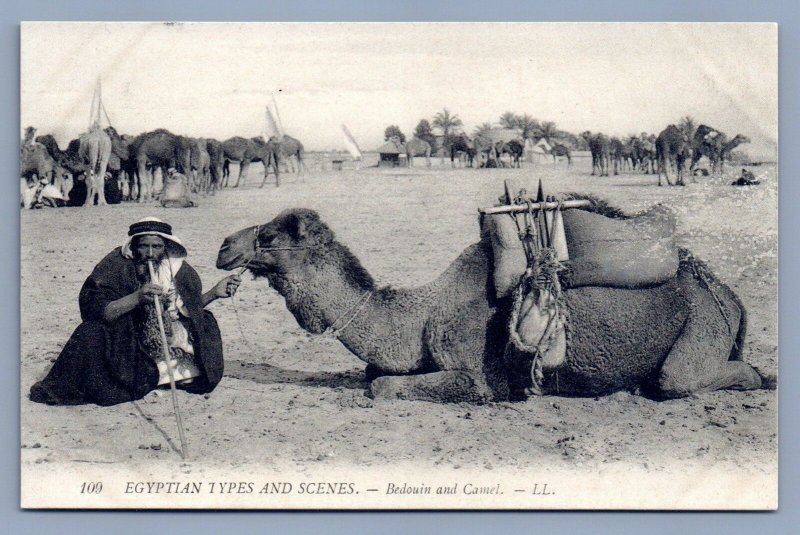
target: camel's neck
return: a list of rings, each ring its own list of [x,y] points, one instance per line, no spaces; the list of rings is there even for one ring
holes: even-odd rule
[[[743,140],[739,138],[735,138],[732,140],[724,146],[724,151],[727,152],[725,153],[730,152],[743,143]]]
[[[343,246],[335,242],[328,247],[322,256],[309,261],[297,273],[279,273],[267,275],[271,285],[285,297],[287,306],[302,327],[313,333],[322,333],[329,329],[335,332],[342,343],[360,359],[384,369],[391,370],[399,360],[406,362],[417,357],[403,354],[410,351],[418,351],[419,344],[395,343],[404,339],[407,331],[421,328],[412,318],[420,311],[410,307],[394,306],[396,299],[386,296],[387,291],[379,290],[355,257]]]

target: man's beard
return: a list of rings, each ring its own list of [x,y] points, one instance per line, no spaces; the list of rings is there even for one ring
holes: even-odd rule
[[[137,278],[142,282],[148,282],[150,278],[148,264],[148,259],[134,255],[134,262]],[[168,257],[164,254],[159,257],[154,259],[150,259],[154,265],[154,269],[158,270],[160,264]]]

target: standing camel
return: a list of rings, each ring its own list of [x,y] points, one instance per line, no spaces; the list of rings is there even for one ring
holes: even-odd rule
[[[93,206],[96,196],[98,206],[106,205],[105,190],[105,182],[106,172],[112,149],[111,137],[98,126],[94,126],[90,130],[79,137],[80,145],[79,154],[88,164],[88,170],[85,178],[87,193],[84,206]]]
[[[222,142],[222,160],[231,160],[239,163],[239,173],[237,177],[236,184],[232,187],[238,187],[242,178],[246,173],[250,163],[256,158],[256,147],[252,140],[238,136],[235,136]],[[221,187],[227,187],[229,177],[223,177]]]
[[[611,137],[609,141],[610,153],[611,160],[613,164],[613,169],[614,175],[618,175],[623,163],[622,161],[623,157],[623,144],[621,140],[616,137]]]
[[[201,192],[206,195],[210,186],[210,172],[211,160],[210,155],[207,149],[207,141],[203,138],[190,138],[190,166],[191,172],[189,176],[190,183],[191,188],[196,192]]]
[[[209,155],[210,161],[210,171],[209,194],[214,195],[217,189],[221,187],[223,175],[224,156],[221,142],[215,139],[206,139],[206,149]]]
[[[280,186],[280,174],[279,170],[280,154],[280,147],[271,140],[265,142],[262,137],[256,137],[251,139],[255,145],[256,157],[251,161],[261,161],[264,167],[264,177],[260,186],[262,189],[268,179],[269,169],[272,168],[275,174],[276,180],[276,187]],[[298,161],[302,163],[302,145],[300,145],[299,152]]]
[[[524,151],[524,144],[520,140],[512,139],[506,143],[498,150],[498,154],[505,153],[509,154],[512,160],[512,167],[521,168],[521,161]]]
[[[732,151],[741,144],[746,143],[750,143],[750,139],[742,134],[737,134],[733,139],[723,145],[720,155],[720,170],[724,172],[724,167],[725,161],[730,159]]]
[[[657,136],[654,134],[650,134],[642,133],[641,135],[643,143],[643,153],[645,160],[645,165],[649,170],[649,174],[655,174],[657,165],[656,150],[656,142]]]
[[[685,162],[691,157],[691,143],[682,131],[674,125],[670,125],[658,135],[656,142],[656,150],[658,162],[658,185],[661,186],[661,174],[663,172],[668,184],[673,185],[669,177],[669,167],[673,162],[675,166],[677,175],[675,185],[685,186],[683,178]]]
[[[640,172],[644,172],[644,174],[655,174],[656,170],[655,136],[642,132],[639,137],[635,137],[631,138],[633,163],[634,169],[638,168]]]
[[[119,135],[114,127],[110,126],[105,129],[111,140],[112,148],[112,153],[109,162],[109,170],[112,174],[112,176],[117,182],[121,195],[122,200],[131,200],[135,198],[137,194],[137,190],[135,186],[136,164],[135,154],[132,153],[130,145],[134,138],[126,135]]]
[[[426,159],[427,167],[431,167],[431,162],[430,158],[431,152],[431,146],[427,141],[414,137],[406,143],[406,151],[409,168],[414,166],[413,159],[416,156],[425,156]]]
[[[176,135],[164,129],[157,130],[139,135],[131,143],[131,149],[135,157],[137,166],[136,171],[138,195],[138,202],[150,201],[154,196],[156,187],[155,180],[155,171],[160,168],[163,177],[167,168],[173,166],[184,175],[190,173],[190,159],[191,153],[189,139]]]
[[[592,157],[592,170],[591,175],[594,176],[596,170],[599,176],[608,176],[609,172],[609,166],[611,157],[610,150],[610,142],[607,136],[601,133],[592,135],[588,130],[580,135],[587,141]]]
[[[261,161],[264,165],[264,180],[261,186],[265,184],[271,165],[276,175],[276,184],[279,184],[279,171],[278,166],[279,158],[277,154],[280,149],[271,141],[266,143],[260,138],[247,139],[237,136],[222,142],[221,153],[222,167],[225,160],[239,163],[239,172],[236,182],[233,187],[238,187],[242,179],[246,174],[251,163]],[[228,177],[223,175],[222,187],[227,186]]]
[[[572,164],[571,153],[570,148],[562,144],[555,144],[549,151],[553,158],[553,162],[555,166],[557,161],[557,157],[566,157],[567,161],[567,165],[569,168]]]
[[[298,163],[297,173],[299,175],[308,169],[304,161],[304,145],[298,140],[288,135],[283,135],[282,137],[272,136],[269,141],[278,151],[279,159],[284,159],[288,165],[292,165],[292,157],[296,158]]]
[[[624,171],[626,167],[628,170],[632,169],[633,151],[632,145],[628,142],[624,142],[618,138],[612,137],[610,141],[611,153],[611,157],[613,161],[614,169],[614,174],[618,175],[620,171]]]
[[[477,154],[476,144],[463,133],[450,138],[450,148],[451,166],[456,167],[455,161],[457,155],[464,154],[467,159],[467,167],[474,167],[474,159]]]
[[[692,141],[693,154],[689,168],[692,172],[699,160],[704,156],[708,159],[710,164],[712,174],[718,174],[722,171],[720,161],[727,138],[724,133],[702,123],[695,131]]]

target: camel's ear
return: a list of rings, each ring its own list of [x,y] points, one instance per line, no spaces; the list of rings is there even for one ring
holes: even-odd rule
[[[333,232],[320,220],[319,215],[312,211],[304,213],[299,213],[290,214],[287,220],[285,228],[288,233],[295,241],[299,241],[309,239],[319,244],[331,242],[335,238]]]
[[[286,226],[286,230],[293,239],[297,241],[304,240],[308,236],[310,229],[307,221],[302,217],[295,214],[291,214],[287,219]]]

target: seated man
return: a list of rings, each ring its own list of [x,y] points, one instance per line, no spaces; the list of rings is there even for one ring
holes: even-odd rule
[[[195,203],[191,200],[191,195],[189,179],[183,174],[178,172],[174,167],[170,167],[164,180],[164,185],[160,197],[161,206],[169,208],[183,208],[195,206]]]
[[[240,283],[238,275],[227,276],[203,295],[199,275],[185,260],[187,252],[180,240],[172,234],[172,226],[155,218],[146,218],[131,225],[124,245],[111,251],[93,270],[80,290],[79,305],[83,322],[74,332],[45,378],[31,387],[30,396],[31,401],[56,405],[90,403],[109,405],[139,399],[158,386],[169,382],[155,309],[154,298],[162,300],[163,318],[177,386],[193,393],[211,392],[221,380],[223,369],[222,341],[216,320],[204,307],[218,298],[233,296]],[[150,280],[148,261],[153,261],[155,278]]]
[[[737,186],[744,186],[759,185],[761,181],[758,181],[753,173],[742,167],[742,173],[740,177],[735,181],[730,184]]]

